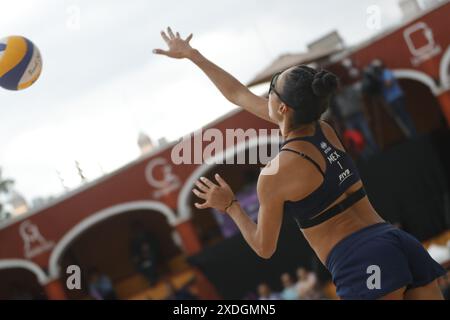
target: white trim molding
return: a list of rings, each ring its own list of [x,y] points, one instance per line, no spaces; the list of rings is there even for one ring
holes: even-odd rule
[[[443,91],[449,90],[450,88],[450,45],[449,45],[446,50],[441,59],[439,72],[440,70],[440,80]]]
[[[432,77],[423,72],[411,69],[394,69],[393,72],[396,78],[401,79],[408,79],[417,81],[422,83],[428,87],[435,96],[438,96],[442,90],[441,90]]]
[[[25,269],[35,274],[38,281],[41,286],[45,286],[46,284],[50,282],[49,278],[41,268],[40,266],[35,263],[28,260],[20,259],[4,259],[0,260],[0,269],[7,269],[20,268]]]
[[[154,201],[134,201],[116,205],[99,211],[89,216],[80,222],[67,232],[59,241],[52,251],[49,261],[49,274],[52,280],[60,277],[60,259],[67,247],[81,234],[88,229],[96,224],[113,216],[132,211],[141,210],[147,210],[156,211],[162,214],[167,218],[169,225],[175,225],[177,219],[172,209],[160,202]]]

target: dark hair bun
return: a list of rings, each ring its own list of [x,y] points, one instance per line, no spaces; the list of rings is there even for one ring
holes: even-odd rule
[[[323,69],[322,71],[316,73],[314,76],[311,87],[313,92],[316,96],[323,97],[329,96],[335,92],[337,88],[338,84],[338,80],[336,76],[332,73]]]

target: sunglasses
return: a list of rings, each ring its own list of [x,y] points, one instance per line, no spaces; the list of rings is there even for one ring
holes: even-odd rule
[[[276,73],[272,76],[271,80],[268,94],[270,95],[272,91],[273,92],[274,92],[280,100],[281,101],[287,105],[289,105],[281,95],[279,92],[277,92],[275,88],[276,84],[278,78],[282,72],[283,71],[281,71]]]

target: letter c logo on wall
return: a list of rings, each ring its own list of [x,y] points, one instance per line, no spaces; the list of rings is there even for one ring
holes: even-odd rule
[[[441,53],[441,48],[435,41],[432,29],[424,22],[418,22],[404,29],[403,35],[409,50],[412,55],[411,62],[413,66],[418,66],[423,62],[432,58],[437,55]]]
[[[151,160],[147,165],[145,171],[145,175],[146,179],[150,186],[155,187],[153,188],[158,189],[153,192],[153,197],[157,198],[157,199],[172,192],[180,187],[181,183],[179,177],[172,172],[172,167],[167,161],[167,159],[159,157]]]

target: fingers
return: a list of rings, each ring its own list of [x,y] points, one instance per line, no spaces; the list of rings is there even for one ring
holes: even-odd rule
[[[209,188],[205,185],[199,181],[197,180],[195,183],[195,184],[200,190],[204,192],[208,192],[209,190]]]
[[[163,31],[161,31],[161,35],[165,42],[169,45],[169,42],[172,40],[176,38],[181,39],[180,33],[178,32],[177,31],[175,36],[170,26],[167,29],[167,34]],[[193,36],[192,32],[185,40],[185,41],[189,43]]]
[[[205,202],[201,204],[199,203],[194,203],[195,207],[199,208],[200,209],[204,209],[208,208],[208,206],[207,202]]]
[[[207,195],[206,194],[199,191],[197,189],[193,189],[192,192],[198,197],[202,199],[206,199],[205,200],[207,199]]]
[[[219,174],[215,174],[216,181],[218,182],[221,187],[228,187],[228,185],[225,180],[220,177]]]
[[[168,27],[167,30],[168,33],[170,38],[171,39],[175,38],[175,37],[170,27]]]
[[[164,31],[161,31],[161,35],[164,40],[167,44],[168,46],[170,41],[170,40],[168,36],[166,35]]]
[[[205,177],[201,177],[200,180],[206,185],[210,188],[216,187],[218,186],[211,181]]]
[[[168,55],[168,51],[160,49],[155,49],[154,48],[153,53],[157,54]]]

